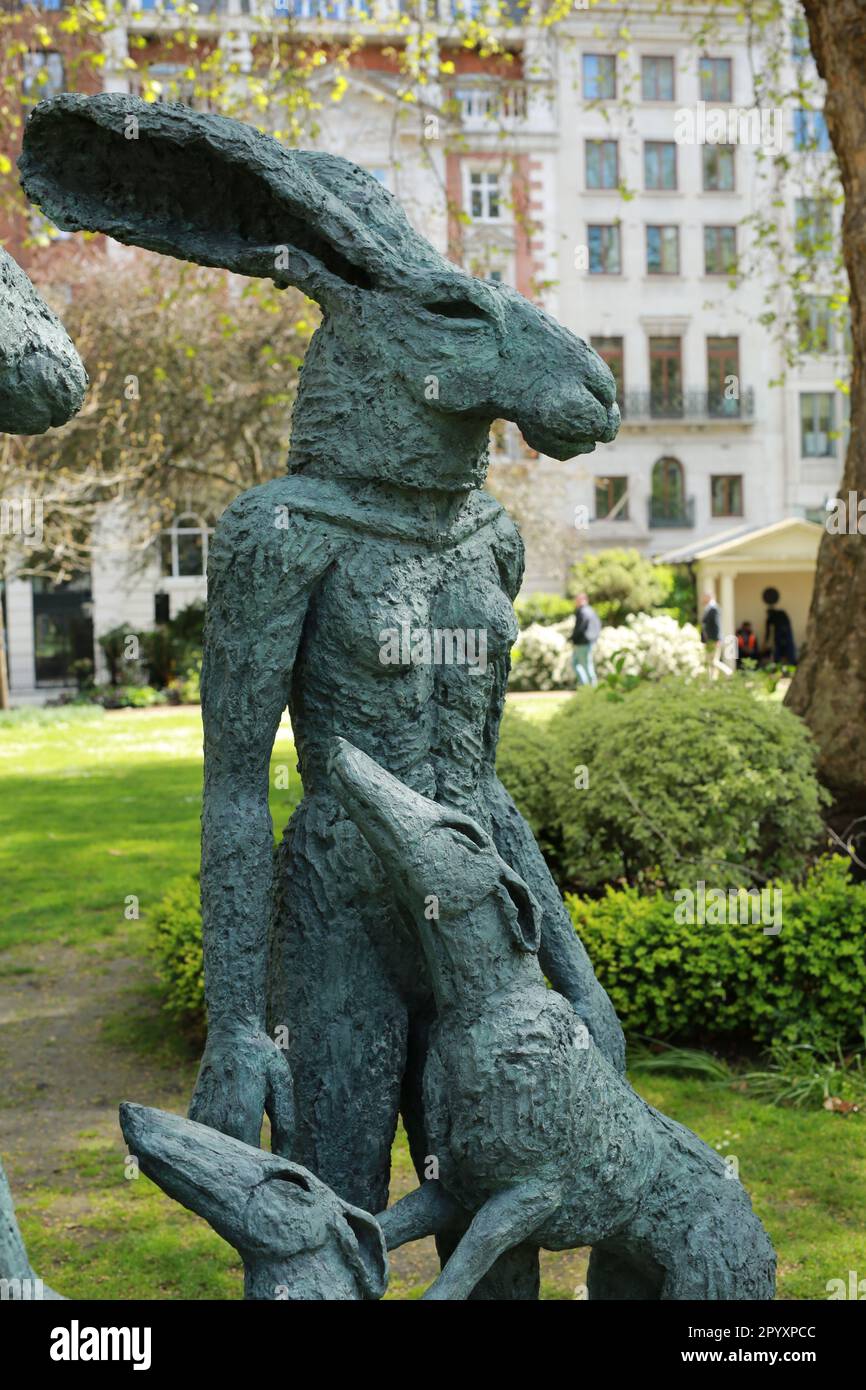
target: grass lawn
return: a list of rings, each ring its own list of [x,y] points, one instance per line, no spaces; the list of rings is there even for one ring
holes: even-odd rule
[[[180,1109],[194,1077],[195,1058],[165,1030],[157,1014],[144,947],[148,913],[171,879],[197,868],[201,762],[198,710],[121,711],[90,719],[71,713],[0,726],[0,872],[5,889],[0,925],[0,1150],[5,1149],[33,1262],[47,1280],[73,1296],[101,1298],[223,1298],[240,1296],[238,1258],[204,1224],[169,1201],[146,1179],[127,1180],[113,1114],[119,1098],[110,1067],[126,1068],[140,1083],[131,1098]],[[776,1109],[738,1091],[697,1080],[652,1077],[639,1082],[645,1097],[738,1160],[740,1172],[779,1252],[779,1291],[782,1298],[824,1298],[827,1280],[866,1273],[866,1147],[863,1117]],[[27,1071],[30,1050],[20,1042],[21,1029],[32,1025],[51,1057],[52,1080],[62,1090],[71,1049],[49,1050],[65,1025],[75,1038],[76,1008],[62,992],[77,967],[94,1008],[86,1084],[67,1078],[70,1126],[46,1158],[59,1102],[44,1098],[40,1067]],[[584,1277],[584,1253],[544,1257],[543,1297],[570,1300]],[[271,791],[275,826],[281,827],[300,793],[288,725],[281,729],[271,769],[289,768],[288,789]],[[395,1260],[390,1297],[416,1297],[430,1276],[430,1254]],[[404,1192],[414,1183],[403,1137],[395,1145],[395,1190]],[[515,701],[524,712],[544,719],[558,701],[531,695]],[[141,922],[124,917],[126,900],[133,894],[140,904]]]

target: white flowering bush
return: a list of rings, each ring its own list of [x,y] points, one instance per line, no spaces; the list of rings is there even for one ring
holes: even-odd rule
[[[568,688],[575,684],[572,661],[572,646],[569,639],[574,625],[573,617],[559,623],[549,624],[532,623],[521,632],[512,651],[512,668],[509,683],[510,689],[518,691],[546,691]]]
[[[599,678],[615,672],[622,656],[621,674],[656,680],[668,675],[695,676],[704,669],[705,659],[703,644],[698,629],[691,624],[679,625],[675,618],[668,615],[640,613],[629,616],[623,626],[603,628],[594,649],[594,662]]]

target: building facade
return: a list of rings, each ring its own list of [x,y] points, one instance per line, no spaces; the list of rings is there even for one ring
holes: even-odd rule
[[[816,521],[839,483],[845,439],[847,344],[833,317],[819,265],[805,305],[810,355],[789,368],[767,313],[786,314],[785,285],[733,274],[750,254],[754,217],[768,200],[767,150],[791,149],[793,171],[778,209],[779,234],[791,240],[839,217],[797,180],[797,154],[818,163],[832,160],[820,109],[753,110],[753,53],[734,22],[698,45],[692,37],[696,5],[631,7],[627,46],[620,36],[617,6],[576,4],[567,17],[552,25],[535,8],[510,7],[488,58],[466,44],[466,18],[490,16],[478,0],[437,0],[417,26],[417,5],[388,0],[279,0],[301,39],[344,41],[360,31],[365,39],[344,65],[342,99],[330,100],[328,63],[323,61],[316,145],[365,165],[399,197],[414,224],[437,246],[477,275],[513,284],[594,345],[616,375],[623,422],[616,442],[564,464],[532,454],[512,426],[493,429],[491,485],[517,515],[528,547],[525,591],[562,591],[569,566],[584,552],[618,545],[695,562],[719,537],[761,532],[790,517]],[[115,513],[106,514],[91,575],[68,590],[66,606],[23,580],[6,585],[6,611],[13,701],[41,700],[64,685],[72,657],[120,622],[146,626],[202,595],[210,521],[193,508],[174,523],[152,560],[131,570]],[[108,32],[101,79],[107,90],[136,91],[141,79],[127,62],[143,42],[153,47],[149,76],[171,82],[183,71],[182,55],[159,53],[159,36],[178,21],[144,2]],[[250,38],[258,21],[245,0],[226,0],[202,9],[197,26],[203,37],[230,28],[241,75],[255,63]],[[42,93],[63,89],[66,79],[63,45],[23,55],[22,81],[43,70]],[[423,28],[428,79],[407,98],[406,75],[395,57]],[[811,62],[796,31],[789,36],[782,68]],[[725,621],[759,620],[748,586]],[[97,643],[96,674],[105,675]]]

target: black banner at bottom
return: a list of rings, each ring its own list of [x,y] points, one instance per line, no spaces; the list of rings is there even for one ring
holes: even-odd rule
[[[342,1347],[356,1374],[368,1356],[367,1373],[387,1363],[389,1350],[395,1352],[394,1369],[406,1363],[400,1333],[412,1335],[413,1354],[433,1375],[455,1355],[464,1363],[476,1349],[486,1374],[518,1376],[517,1366],[500,1367],[498,1358],[520,1351],[520,1334],[534,1334],[524,1353],[538,1357],[538,1337],[554,1329],[574,1337],[575,1369],[582,1363],[612,1371],[666,1372],[678,1366],[698,1373],[710,1366],[759,1366],[772,1371],[800,1365],[819,1370],[823,1378],[850,1365],[864,1331],[863,1309],[843,1306],[860,1300],[757,1303],[624,1303],[578,1301],[551,1325],[542,1311],[539,1323],[525,1324],[526,1310],[517,1315],[504,1304],[465,1304],[444,1316],[461,1334],[460,1353],[445,1351],[439,1314],[391,1314],[360,1311],[341,1303],[147,1302],[6,1302],[0,1306],[0,1338],[5,1358],[18,1358],[31,1374],[61,1383],[70,1377],[94,1379],[104,1370],[144,1376],[157,1374],[230,1375],[235,1365],[258,1378],[261,1371],[280,1372],[293,1379],[300,1368],[308,1381],[317,1361],[328,1380],[339,1366]],[[543,1357],[538,1365],[545,1375],[555,1367]],[[561,1367],[565,1347],[561,1343],[554,1363]]]

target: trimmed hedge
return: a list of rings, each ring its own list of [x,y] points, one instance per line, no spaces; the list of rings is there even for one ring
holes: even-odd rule
[[[548,843],[546,836],[549,817],[549,792],[552,774],[550,764],[551,744],[544,725],[506,708],[502,721],[496,766],[498,776],[527,822],[546,857],[550,859],[555,857],[554,847]]]
[[[163,997],[163,1006],[167,1013],[193,1033],[204,1034],[206,1023],[202,945],[202,927],[198,877],[176,879],[156,906],[152,918],[150,948]]]
[[[712,926],[677,922],[673,893],[642,895],[634,888],[610,889],[596,901],[567,896],[568,909],[600,980],[609,993],[627,1035],[641,1034],[674,1043],[724,1037],[767,1044],[777,1041],[825,1046],[857,1041],[866,1013],[866,884],[852,882],[846,858],[828,856],[818,861],[801,884],[781,880],[782,924],[778,935],[764,935],[761,924]]]
[[[532,813],[547,844],[557,847],[553,868],[561,884],[585,893],[616,881],[658,886],[692,882],[701,878],[719,888],[761,882],[766,878],[801,876],[814,849],[824,843],[821,808],[829,799],[816,780],[814,744],[804,723],[780,703],[759,698],[737,681],[697,682],[670,679],[640,684],[625,694],[583,690],[555,714],[548,725],[550,781],[546,809],[537,793]],[[583,778],[574,771],[585,766]]]

